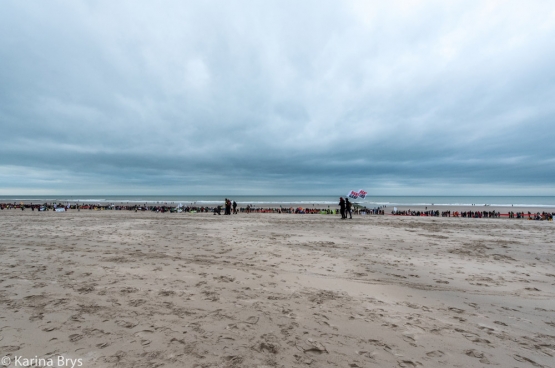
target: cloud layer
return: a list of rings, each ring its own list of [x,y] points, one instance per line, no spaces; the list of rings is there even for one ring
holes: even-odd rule
[[[157,194],[200,194],[209,192],[243,194],[282,194],[313,191],[326,194],[362,186],[377,194],[552,194],[555,180],[555,46],[555,5],[549,2],[464,1],[458,2],[370,2],[366,1],[260,2],[103,1],[35,2],[6,1],[0,14],[0,194],[52,193]]]

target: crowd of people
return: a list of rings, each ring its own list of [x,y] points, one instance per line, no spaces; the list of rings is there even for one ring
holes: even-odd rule
[[[449,211],[430,210],[422,211],[413,211],[409,210],[397,211],[392,211],[391,214],[398,216],[417,216],[448,217],[477,218],[499,218],[503,217],[523,219],[540,220],[545,220],[552,221],[554,213],[543,212],[531,213],[529,210],[527,214],[523,212],[518,212],[516,213],[511,211],[506,214],[502,214],[498,211]]]
[[[516,213],[511,211],[508,215],[509,218],[513,218],[522,219],[524,218],[536,220],[544,220],[553,221],[553,217],[555,213],[541,212],[543,213],[535,213],[535,214],[528,211],[527,214],[523,212],[516,212]]]
[[[476,218],[497,218],[501,217],[500,212],[492,211],[450,211],[452,210],[444,211],[435,210],[417,211],[411,211],[410,209],[406,211],[392,211],[392,215],[413,216],[451,217]]]
[[[342,214],[342,218],[346,218],[348,214],[352,218],[352,213],[363,215],[371,214],[376,215],[385,215],[384,210],[380,207],[371,209],[359,206],[355,210],[353,204],[347,200],[343,211],[329,207],[325,208],[315,207],[315,204],[311,207],[259,207],[249,204],[241,208],[237,202],[226,198],[222,205],[213,206],[199,206],[192,204],[186,205],[171,203],[163,203],[151,205],[146,204],[125,204],[103,203],[72,203],[68,204],[58,203],[44,203],[40,204],[28,203],[0,203],[0,210],[9,209],[14,209],[38,211],[95,210],[136,211],[149,211],[159,213],[169,212],[176,213],[212,213],[216,215],[229,215],[242,213],[246,214],[255,213],[298,214],[320,214],[335,215]]]
[[[0,203],[0,210],[11,209],[38,211],[96,210],[139,211],[149,211],[159,213],[169,212],[174,213],[211,213],[221,216],[223,207],[223,215],[259,213],[290,214],[314,214],[341,215],[341,219],[352,219],[353,214],[362,215],[385,215],[385,206],[372,209],[353,204],[349,199],[340,197],[339,204],[339,209],[331,208],[319,208],[314,206],[310,208],[296,207],[256,207],[250,204],[240,208],[237,202],[226,198],[222,204],[213,207],[209,206],[186,205],[170,203],[159,203],[154,205],[140,204],[87,204],[73,203],[69,204],[53,203],[36,204],[32,203]],[[393,210],[390,215],[402,216],[458,217],[467,218],[494,218],[507,217],[513,219],[545,220],[552,221],[555,213],[544,212],[530,213],[510,211],[506,214],[502,214],[498,211],[448,211],[430,210],[426,208],[424,211],[418,210]]]

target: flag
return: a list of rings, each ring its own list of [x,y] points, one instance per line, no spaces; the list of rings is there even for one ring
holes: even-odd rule
[[[360,189],[358,193],[358,196],[363,199],[366,197],[367,192],[361,189]]]
[[[348,197],[355,199],[359,198],[358,197],[358,192],[352,190],[348,195]]]

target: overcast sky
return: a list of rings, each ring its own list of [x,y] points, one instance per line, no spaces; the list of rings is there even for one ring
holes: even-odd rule
[[[25,194],[333,194],[363,188],[373,195],[555,195],[555,2],[551,1],[81,1],[4,1],[0,5],[0,195]]]

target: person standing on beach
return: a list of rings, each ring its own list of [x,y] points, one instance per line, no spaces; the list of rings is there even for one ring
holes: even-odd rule
[[[229,199],[225,198],[224,203],[224,215],[230,215],[230,203]]]
[[[347,214],[349,214],[351,220],[352,218],[352,203],[348,200],[350,199],[346,198],[346,206],[345,219],[347,218]]]
[[[345,202],[343,198],[341,196],[340,198],[339,204],[340,208],[341,218],[344,219],[346,218],[345,211]]]
[[[233,214],[237,214],[237,204],[235,200],[234,200],[232,205],[233,207]]]

